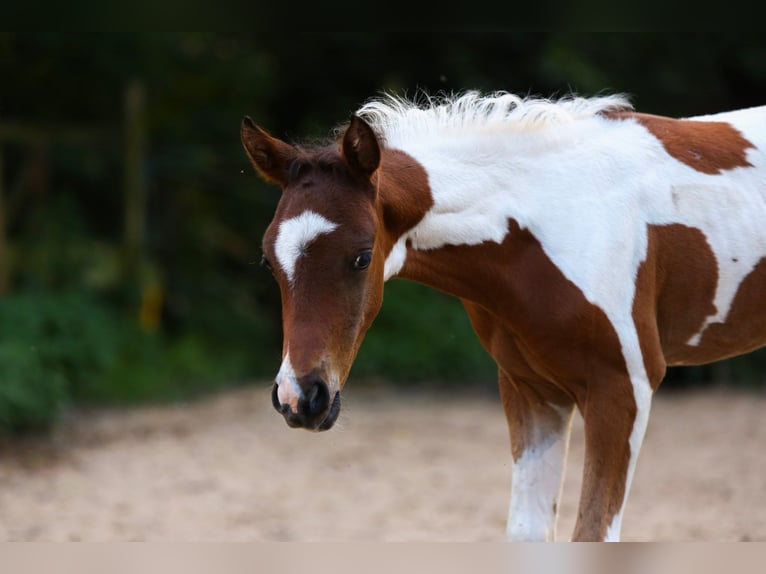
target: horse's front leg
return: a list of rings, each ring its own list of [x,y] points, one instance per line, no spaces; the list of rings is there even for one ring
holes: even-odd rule
[[[512,449],[512,483],[506,537],[512,541],[550,541],[554,539],[574,406],[566,401],[561,404],[555,404],[538,395],[522,383],[513,381],[501,370],[499,377],[500,392],[508,422]]]
[[[618,541],[620,537],[621,522],[640,448],[647,428],[652,392],[649,383],[645,380],[632,381],[626,376],[618,376],[593,386],[589,390],[583,413],[585,428],[585,456],[582,488],[578,514],[573,537],[573,541]]]

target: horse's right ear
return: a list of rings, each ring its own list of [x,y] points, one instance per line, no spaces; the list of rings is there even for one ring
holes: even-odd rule
[[[255,124],[249,116],[245,116],[241,125],[241,141],[246,152],[256,170],[266,181],[284,186],[287,180],[288,166],[298,153],[294,147],[272,136]]]
[[[350,122],[343,136],[342,149],[345,160],[353,170],[369,178],[379,167],[381,156],[380,146],[375,133],[368,123],[356,114],[352,114]]]

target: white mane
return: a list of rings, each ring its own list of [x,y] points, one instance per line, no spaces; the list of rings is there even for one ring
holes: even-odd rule
[[[621,94],[587,98],[570,96],[556,100],[528,97],[524,98],[510,93],[498,92],[486,95],[473,91],[462,94],[445,95],[436,97],[424,95],[418,100],[387,94],[366,103],[356,113],[367,121],[380,136],[391,143],[415,136],[430,135],[459,130],[493,129],[526,130],[567,123],[611,110],[631,110],[632,106],[627,97]]]

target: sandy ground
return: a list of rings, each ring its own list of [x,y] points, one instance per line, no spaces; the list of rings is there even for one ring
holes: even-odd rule
[[[271,408],[267,384],[259,385],[189,404],[147,408],[124,412],[79,412],[50,440],[0,446],[0,540],[50,541],[153,540],[195,541],[254,540],[307,541],[502,541],[510,484],[509,448],[501,405],[492,395],[467,394],[435,397],[426,393],[352,384],[346,390],[340,423],[328,433],[316,434],[289,429]],[[766,540],[766,396],[714,391],[663,394],[661,390],[655,404],[623,528],[625,540]],[[579,417],[575,422],[558,537],[568,539],[574,524],[583,452],[582,427]]]

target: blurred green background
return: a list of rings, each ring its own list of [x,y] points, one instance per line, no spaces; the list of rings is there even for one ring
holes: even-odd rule
[[[142,33],[0,33],[0,434],[48,428],[73,404],[124,404],[185,398],[229,386],[268,379],[278,370],[281,337],[278,292],[268,273],[258,266],[260,237],[270,219],[280,193],[257,179],[239,145],[239,123],[246,113],[275,134],[289,140],[324,137],[362,103],[382,90],[412,94],[417,91],[501,90],[545,96],[626,92],[641,111],[679,116],[766,104],[766,40],[744,34],[499,32],[501,31],[298,34]],[[402,384],[421,380],[493,386],[496,370],[476,340],[458,302],[410,282],[389,283],[383,309],[365,342],[351,377],[378,377]],[[721,382],[758,386],[764,378],[766,354],[757,354],[713,366],[671,371],[666,387]]]

